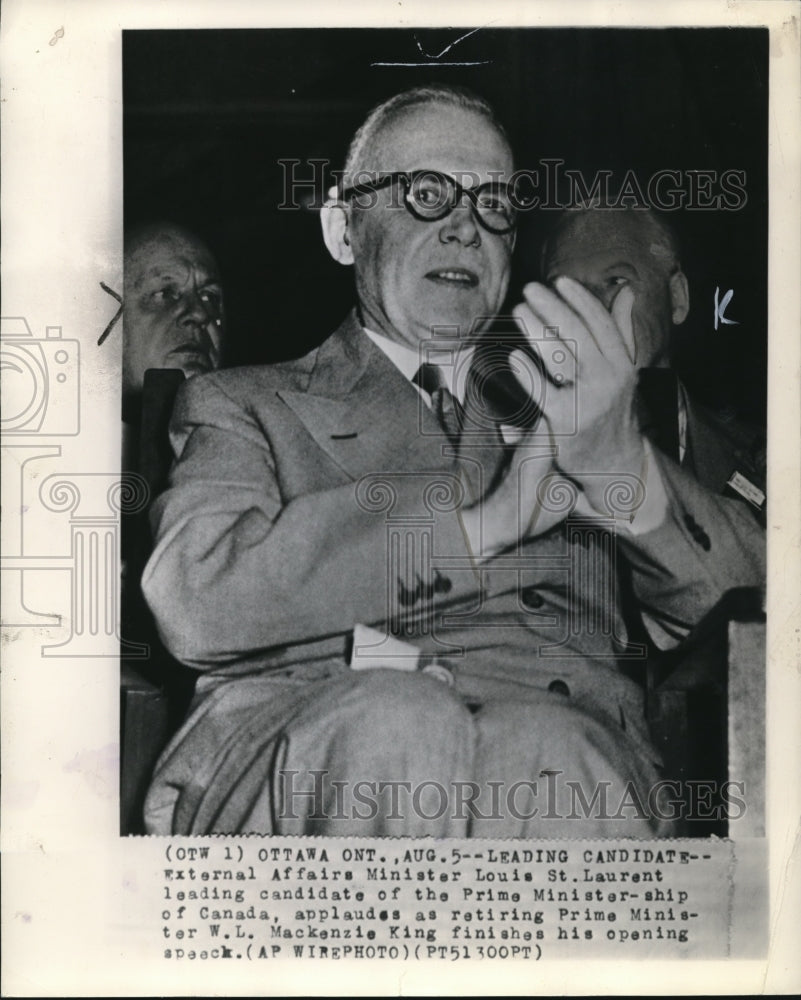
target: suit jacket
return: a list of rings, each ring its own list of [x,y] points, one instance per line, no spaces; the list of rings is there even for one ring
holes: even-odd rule
[[[639,413],[641,425],[658,447],[677,460],[679,455],[679,394],[684,398],[686,417],[686,452],[682,459],[682,466],[693,474],[703,486],[715,493],[726,492],[735,497],[742,497],[742,493],[727,486],[733,474],[738,473],[746,480],[741,485],[747,494],[753,486],[752,501],[764,496],[766,476],[765,432],[743,423],[725,411],[716,412],[693,399],[682,385],[676,374],[669,368],[643,369],[640,374]],[[761,515],[760,505],[752,503],[755,514]]]
[[[733,473],[739,472],[764,495],[766,487],[766,445],[764,431],[711,410],[688,398],[688,453],[682,465],[691,471],[706,488],[714,492],[731,492],[727,485]],[[764,508],[760,513],[764,525]],[[736,491],[729,494],[736,497]]]
[[[579,707],[620,724],[642,725],[641,693],[618,669],[620,657],[640,662],[644,650],[629,644],[617,592],[621,566],[627,565],[635,598],[658,644],[673,644],[731,587],[760,583],[763,572],[762,533],[742,504],[715,496],[671,462],[659,459],[672,509],[661,527],[635,538],[578,518],[476,568],[463,534],[457,508],[464,499],[464,463],[479,491],[491,479],[504,450],[480,439],[458,461],[415,389],[363,332],[352,314],[328,340],[304,358],[272,366],[234,369],[188,380],[179,395],[170,431],[176,458],[167,490],[152,507],[156,546],[143,576],[143,588],[168,647],[178,659],[210,675],[207,687],[257,672],[347,660],[349,639],[357,622],[389,632],[454,664],[464,693],[509,679],[567,693]]]

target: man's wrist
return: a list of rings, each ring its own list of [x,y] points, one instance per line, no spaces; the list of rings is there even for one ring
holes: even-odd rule
[[[668,499],[658,462],[654,455],[652,447],[647,438],[643,438],[643,450],[638,490],[642,492],[642,500],[627,519],[621,519],[621,523],[627,532],[633,535],[641,535],[660,526],[666,518],[668,507]]]

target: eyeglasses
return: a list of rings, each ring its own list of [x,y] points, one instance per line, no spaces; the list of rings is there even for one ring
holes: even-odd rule
[[[466,188],[453,177],[435,170],[423,169],[410,172],[393,172],[379,175],[375,180],[355,185],[344,190],[341,197],[346,200],[352,197],[368,195],[387,186],[399,183],[403,192],[403,204],[412,216],[422,221],[434,222],[445,218],[467,197],[481,226],[488,231],[500,235],[510,233],[516,227],[516,213],[512,201],[509,185],[505,183],[489,182],[474,188]]]

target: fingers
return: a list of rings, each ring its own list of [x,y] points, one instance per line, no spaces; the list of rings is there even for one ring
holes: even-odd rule
[[[526,392],[530,392],[531,385],[537,385],[542,378],[541,372],[529,354],[518,348],[511,352],[508,359],[508,364],[510,371]]]
[[[530,283],[523,288],[523,294],[526,301],[516,306],[512,313],[522,322],[527,337],[535,348],[542,342],[543,328],[548,327],[557,330],[557,337],[549,338],[555,340],[568,338],[577,339],[574,335],[576,327],[582,325],[579,316],[574,312],[563,298],[539,283]],[[575,360],[576,351],[573,344],[564,344],[569,349]]]
[[[527,303],[519,303],[512,311],[529,343],[536,353],[551,382],[561,387],[573,385],[578,369],[579,350],[577,341],[573,335],[575,326],[583,326],[576,315],[567,324],[562,316],[560,325],[551,321],[554,313],[547,317],[536,312]],[[509,357],[515,359],[514,374],[524,387],[528,388],[524,379],[534,362],[522,352],[516,351]],[[543,336],[543,327],[550,327],[548,338]],[[565,314],[568,310],[562,303],[561,308]]]
[[[610,314],[600,300],[574,279],[558,277],[553,291],[540,284],[532,283],[524,288],[525,301],[513,310],[532,346],[536,348],[552,385],[544,386],[544,397],[540,405],[554,433],[558,436],[575,434],[577,418],[581,420],[583,429],[588,432],[603,415],[628,400],[636,351],[632,325],[633,291],[625,286],[616,297]],[[514,352],[515,376],[525,386],[516,365],[528,364],[520,352]],[[556,328],[556,336],[543,337],[542,327]]]
[[[607,312],[603,304],[587,289],[575,280],[565,277],[559,277],[555,284],[560,293],[582,319],[587,326],[600,351],[613,364],[622,361],[621,345],[629,362],[634,363],[636,359],[636,343],[633,329],[632,312],[635,299],[633,291],[629,286],[625,286],[614,299],[611,310]],[[620,338],[615,337],[615,328]],[[610,314],[613,324],[609,323]]]
[[[561,275],[554,282],[556,293],[536,283],[531,283],[524,288],[523,293],[531,314],[515,313],[525,323],[533,323],[536,331],[537,325],[557,327],[563,341],[573,339],[579,344],[591,345],[612,364],[621,363],[624,358],[631,364],[636,360],[636,345],[631,317],[634,301],[633,291],[628,287],[624,287],[614,301],[610,315],[601,301],[576,280]],[[579,356],[585,347],[579,347]]]
[[[605,308],[593,295],[572,279],[557,278],[555,292],[538,283],[529,283],[523,290],[525,301],[514,308],[513,313],[522,324],[529,341],[538,351],[550,378],[562,385],[565,373],[565,354],[556,346],[569,354],[569,374],[581,377],[582,372],[590,372],[595,379],[605,367],[604,360],[609,352],[603,346],[610,341],[620,341],[620,336],[611,332],[612,319]],[[626,356],[621,343],[619,351],[621,358]],[[543,328],[549,328],[549,335],[545,338]]]
[[[542,414],[544,419],[537,422],[524,440],[533,437],[540,442],[547,422],[552,444],[553,433],[561,434],[570,433],[575,421],[575,393],[572,379],[566,378],[559,384],[546,385],[539,369],[532,371],[536,364],[527,353],[516,348],[509,356],[509,368],[526,393],[530,393],[533,386],[538,387],[537,396],[534,400]],[[558,342],[555,340],[548,340],[549,345]]]
[[[631,287],[625,286],[616,297],[612,305],[611,314],[621,335],[631,363],[635,364],[637,360],[637,346],[633,329],[632,312],[635,300]]]
[[[633,339],[630,353],[624,335],[615,322],[617,317],[629,317],[628,326],[630,330],[630,317],[634,299],[630,288],[624,287],[616,298],[611,315],[600,300],[576,280],[566,277],[558,277],[555,282],[555,288],[581,319],[601,354],[613,364],[620,363],[627,354],[629,362],[633,353]]]

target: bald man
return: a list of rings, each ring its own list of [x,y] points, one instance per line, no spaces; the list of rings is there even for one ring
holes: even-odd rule
[[[124,262],[123,400],[128,403],[141,395],[145,372],[149,369],[179,369],[188,377],[220,368],[225,325],[224,301],[218,266],[208,247],[192,232],[170,222],[156,222],[139,227],[126,236]]]
[[[167,470],[160,456],[166,447],[166,425],[179,372],[187,378],[217,370],[221,364],[225,332],[225,309],[218,265],[208,247],[192,232],[169,221],[155,221],[126,232],[124,258],[122,410],[122,470],[145,477],[153,497],[162,487]],[[152,545],[145,510],[124,515],[122,522],[122,629],[125,639],[151,648],[149,658],[136,660],[137,672],[169,690],[173,725],[183,713],[195,679],[168,657],[160,642],[140,590],[141,571]],[[143,396],[148,419],[143,420]],[[137,754],[148,753],[148,748],[139,748]],[[127,794],[137,799],[135,791],[128,789]]]
[[[630,414],[637,378],[623,345],[635,299],[628,290],[609,313],[579,282],[564,277],[554,291],[532,282],[514,312],[533,339],[542,328],[557,332],[542,364],[552,366],[542,412],[559,452],[529,434],[508,451],[501,421],[483,413],[472,391],[477,327],[483,334],[505,299],[515,238],[512,150],[489,105],[476,95],[439,85],[397,94],[372,110],[351,142],[342,181],[321,214],[324,243],[336,262],[353,269],[357,308],[323,344],[304,358],[278,365],[235,369],[188,381],[179,394],[170,433],[176,456],[168,487],[151,508],[156,545],[143,577],[144,592],[172,655],[202,673],[186,721],[159,761],[144,809],[150,834],[242,833],[383,836],[650,836],[674,831],[673,811],[576,815],[570,796],[579,787],[588,805],[602,788],[617,802],[633,788],[646,797],[659,786],[658,752],[649,741],[640,688],[618,666],[618,657],[642,654],[629,646],[616,597],[624,557],[640,609],[671,646],[730,588],[760,580],[759,549],[750,561],[752,524],[738,503],[720,501],[653,453]],[[645,481],[637,509],[619,518],[620,561],[611,545],[610,488]],[[555,484],[590,513],[562,529],[568,510],[549,489]],[[560,780],[552,813],[544,774]]]

